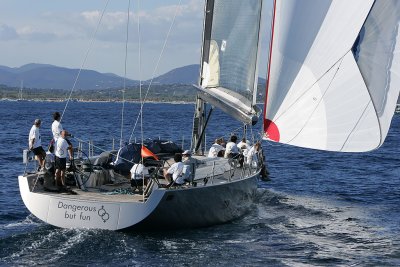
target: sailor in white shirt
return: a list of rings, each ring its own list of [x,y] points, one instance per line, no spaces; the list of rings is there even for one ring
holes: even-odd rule
[[[54,120],[52,124],[52,131],[54,142],[58,141],[57,140],[60,136],[61,132],[63,129],[63,128],[60,122],[61,117],[59,112],[55,112],[53,115],[53,118]]]
[[[31,128],[29,135],[29,149],[32,150],[40,166],[41,171],[45,170],[44,169],[44,165],[45,161],[46,153],[42,147],[41,140],[40,130],[39,129],[41,125],[41,120],[37,118],[34,122],[33,126]]]
[[[237,148],[238,147],[240,152],[243,156],[244,158],[242,159],[246,158],[249,151],[251,147],[248,141],[246,141],[246,138],[244,138],[237,144]]]
[[[168,181],[170,185],[173,184],[172,182],[179,185],[184,184],[184,179],[182,175],[184,165],[182,162],[182,154],[178,153],[176,155],[175,153],[174,159],[175,163],[169,168],[168,169],[164,169],[164,178]]]
[[[231,141],[226,144],[225,154],[224,157],[227,158],[232,158],[238,155],[239,154],[239,150],[236,144],[237,138],[234,134],[233,136],[231,136],[230,140]]]
[[[143,189],[143,185],[147,184],[146,183],[146,180],[149,176],[148,168],[146,167],[141,163],[136,163],[138,164],[134,164],[130,171],[131,175],[131,186],[133,191],[136,191],[134,190],[138,189],[140,193]]]
[[[259,161],[258,156],[261,146],[259,142],[258,142],[254,144],[247,154],[246,158],[246,162],[249,166],[253,167],[257,167],[257,165]]]
[[[216,139],[215,142],[210,148],[208,155],[209,158],[214,158],[218,157],[219,152],[225,149],[221,144],[221,139]]]
[[[56,169],[55,173],[56,181],[56,185],[65,187],[65,181],[64,176],[65,178],[66,164],[67,154],[69,154],[69,158],[72,159],[72,145],[65,139],[68,135],[67,131],[63,130],[55,145],[55,165]]]
[[[242,138],[242,139],[237,145],[237,147],[243,150],[244,149],[250,149],[251,147],[250,142],[245,139],[247,138]],[[243,148],[244,147],[246,148]]]

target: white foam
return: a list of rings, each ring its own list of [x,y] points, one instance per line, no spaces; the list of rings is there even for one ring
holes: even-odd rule
[[[387,253],[392,241],[388,237],[380,235],[380,228],[368,224],[368,211],[359,206],[354,205],[350,206],[346,206],[337,201],[328,199],[320,199],[316,197],[311,197],[285,194],[268,190],[263,197],[268,198],[275,197],[279,200],[271,205],[266,204],[257,206],[259,218],[268,220],[281,218],[279,221],[268,224],[274,230],[282,233],[291,239],[290,243],[307,244],[312,244],[314,252],[313,258],[319,259],[330,258],[334,258],[353,261],[365,257]],[[301,266],[299,262],[286,259],[285,263],[291,266]]]
[[[8,228],[18,228],[18,227],[31,225],[35,226],[44,224],[43,222],[39,221],[31,214],[30,214],[22,221],[12,223],[8,224],[7,224],[1,227]]]

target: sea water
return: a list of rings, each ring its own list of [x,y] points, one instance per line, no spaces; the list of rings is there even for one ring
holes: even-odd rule
[[[59,229],[42,222],[29,213],[20,198],[17,177],[25,169],[22,160],[23,150],[27,148],[28,133],[36,117],[42,119],[41,136],[46,147],[51,137],[52,112],[56,111],[63,112],[66,103],[44,102],[8,102],[2,101],[0,108],[0,265],[19,266],[187,266],[400,266],[400,116],[395,116],[385,144],[378,150],[362,154],[322,152],[264,142],[263,147],[267,158],[271,181],[267,182],[259,181],[258,195],[250,212],[242,218],[226,224],[191,230],[136,233],[93,230]],[[100,149],[112,149],[112,139],[116,148],[120,144],[121,134],[124,141],[141,139],[141,128],[145,138],[173,139],[185,149],[190,148],[194,104],[145,104],[143,112],[143,124],[138,118],[140,104],[126,103],[122,113],[122,103],[93,103],[73,102],[68,104],[62,120],[62,125],[74,135],[72,141],[76,146],[76,138],[92,142]],[[213,113],[207,132],[207,142],[235,131],[240,135],[242,126],[219,111]],[[248,130],[249,136],[259,134],[261,125]]]

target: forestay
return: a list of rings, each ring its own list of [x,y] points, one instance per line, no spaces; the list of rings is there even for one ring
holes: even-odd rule
[[[400,88],[399,72],[400,68],[399,38],[400,0],[358,0],[346,1],[342,0],[300,1],[275,0],[274,6],[267,92],[265,107],[264,129],[267,139],[298,146],[325,150],[355,152],[368,151],[379,147],[386,137],[395,108]]]
[[[259,33],[262,4],[262,0],[246,0],[248,1],[236,0],[227,1],[221,0],[209,0],[206,5],[203,48],[200,87],[200,97],[204,100],[219,108],[238,119],[247,123],[254,123],[256,122],[259,111],[255,105],[257,90],[256,91],[258,78],[257,69],[257,61],[259,42]]]

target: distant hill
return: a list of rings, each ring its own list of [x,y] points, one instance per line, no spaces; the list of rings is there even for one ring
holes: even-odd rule
[[[199,75],[199,70],[200,66],[197,64],[193,64],[195,65],[189,65],[182,67],[174,69],[166,73],[155,78],[154,78],[153,82],[161,84],[197,84]]]
[[[4,66],[0,66],[0,83],[9,86],[16,87],[20,86],[21,81],[23,81],[24,87],[46,89],[71,89],[77,76],[79,69],[72,69],[43,64],[35,64],[31,63],[18,68],[11,68]],[[123,78],[113,74],[106,74],[91,70],[82,70],[80,74],[76,87],[78,89],[100,89],[121,87],[123,84]],[[131,86],[139,84],[138,81],[131,80],[127,80],[127,85]]]
[[[198,64],[192,64],[194,65],[189,65],[182,67],[174,69],[164,74],[157,77],[153,80],[153,83],[166,84],[187,84],[189,85],[198,83],[200,70],[200,65]],[[266,80],[262,78],[259,78],[258,83],[265,84]],[[145,81],[148,82],[150,81]]]
[[[60,89],[67,90],[72,88],[79,70],[80,69],[72,69],[45,64],[38,64],[32,63],[16,68],[12,68],[4,66],[0,66],[0,84],[12,87],[19,87],[22,80],[25,88],[52,89]],[[102,73],[91,70],[82,70],[75,88],[78,90],[103,89],[112,88],[119,88],[123,86],[123,78],[114,74],[108,73]],[[199,65],[195,64],[174,69],[153,79],[153,84],[187,84],[189,85],[198,83],[199,69]],[[127,79],[126,86],[134,86],[139,84],[139,81]],[[259,83],[265,84],[265,79],[259,78]],[[149,80],[143,83],[149,83]]]

